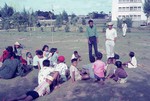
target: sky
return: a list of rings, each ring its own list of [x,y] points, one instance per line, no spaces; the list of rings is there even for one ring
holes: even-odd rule
[[[76,13],[74,14],[81,15],[85,15],[89,13],[89,12],[93,12],[94,11],[99,12],[104,11],[105,13],[109,13],[107,12],[111,11],[111,4],[112,0],[0,0],[0,7],[3,7],[6,2],[9,6],[10,6],[14,7],[16,11],[22,11],[24,7],[26,10],[35,11],[39,10],[46,11],[51,11],[53,9],[55,14],[59,14],[60,13],[64,10],[69,14]]]

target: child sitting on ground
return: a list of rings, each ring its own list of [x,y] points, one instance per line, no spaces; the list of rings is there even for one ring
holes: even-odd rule
[[[72,82],[74,82],[78,80],[85,80],[90,78],[88,74],[83,74],[81,73],[80,75],[80,71],[77,69],[77,65],[78,61],[77,63],[78,60],[76,59],[72,59],[71,61],[72,65],[70,67],[70,74]]]
[[[54,76],[47,75],[47,77],[45,77],[43,81],[32,91],[29,91],[25,94],[21,96],[16,98],[10,99],[7,101],[19,101],[17,100],[21,101],[19,100],[26,101],[31,101],[41,96],[43,96],[50,93],[50,86],[54,81],[55,80],[58,78],[59,74],[60,73],[56,72],[52,75]],[[48,64],[47,60],[42,63],[46,66],[48,66]]]
[[[95,83],[96,82],[101,81],[100,83],[103,85],[105,80],[105,74],[104,76],[105,68],[105,63],[102,61],[101,60],[103,56],[102,53],[98,52],[97,55],[97,59],[94,63],[92,67],[94,72],[94,75],[96,79]],[[102,78],[102,81],[101,80]]]
[[[48,45],[44,45],[42,49],[43,53],[43,56],[48,58],[49,54],[49,49]]]
[[[50,53],[51,51],[51,58],[48,59],[51,61],[51,65],[54,67],[56,64],[57,66],[57,60],[59,55],[58,54],[58,49],[56,48],[51,48]]]
[[[33,67],[36,69],[38,69],[38,59],[39,61],[38,54],[39,50],[36,50],[35,53],[36,54],[33,58]]]
[[[33,58],[31,53],[29,51],[28,53],[27,51],[26,56],[27,65],[31,65],[32,67],[33,63]]]
[[[67,81],[67,75],[69,71],[68,72],[68,68],[67,65],[63,62],[65,62],[65,57],[63,56],[59,56],[58,59],[58,63],[55,67],[55,71],[58,71],[60,75],[63,82],[66,81]]]
[[[83,66],[83,70],[88,70],[90,77],[90,78],[94,79],[95,78],[94,75],[93,68],[92,68],[94,61],[95,63],[95,58],[92,54],[92,56],[90,56],[90,61],[91,63],[87,65],[85,65]]]
[[[117,82],[121,83],[125,83],[127,80],[127,76],[128,76],[126,72],[122,66],[122,62],[120,61],[116,61],[115,66],[116,64],[117,68],[114,73],[111,77],[111,79],[112,77],[114,81],[115,80]]]
[[[72,53],[71,61],[73,59],[78,59],[76,60],[81,61],[82,60],[80,54],[79,56],[78,51],[74,51],[73,55]]]
[[[39,70],[43,68],[43,61],[47,59],[47,58],[43,56],[43,51],[39,50],[37,55],[38,57],[38,68]]]
[[[128,67],[126,68],[137,68],[137,60],[135,56],[135,53],[133,52],[131,52],[129,53],[130,59],[131,60],[125,63],[122,64]]]

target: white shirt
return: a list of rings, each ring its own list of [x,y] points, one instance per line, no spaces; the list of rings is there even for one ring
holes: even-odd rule
[[[68,69],[67,65],[64,63],[60,63],[56,65],[55,70],[56,71],[58,71],[60,75],[65,75],[66,73],[67,68]]]
[[[71,78],[73,78],[72,75],[74,71],[75,73],[75,80],[81,80],[82,78],[79,71],[78,70],[75,66],[71,65],[70,68],[70,74]]]
[[[54,68],[50,67],[44,67],[39,71],[38,76],[38,84],[40,84],[45,81],[47,76],[51,74],[50,73],[54,72]]]
[[[108,27],[106,30],[106,39],[114,41],[114,40],[117,36],[117,31],[113,28],[110,30]]]
[[[125,23],[123,23],[122,26],[123,29],[127,29],[127,24]]]
[[[38,66],[38,61],[39,59],[37,55],[35,55],[33,59],[33,66]]]
[[[137,61],[135,57],[135,56],[131,58],[131,63],[128,63],[128,68],[136,68],[137,66]]]
[[[77,56],[76,58],[74,54],[72,54],[71,61],[73,59],[77,59]]]
[[[43,61],[47,59],[46,57],[42,57],[44,58],[39,58],[38,61],[39,64],[41,69],[43,68]]]

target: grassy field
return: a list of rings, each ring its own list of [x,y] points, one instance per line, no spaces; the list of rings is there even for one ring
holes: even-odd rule
[[[131,33],[127,33],[127,37],[122,37],[122,32],[118,32],[118,38],[115,49],[116,53],[120,55],[120,60],[124,62],[129,60],[128,53],[131,51],[135,51],[139,66],[135,69],[126,69],[129,76],[127,84],[120,84],[116,83],[111,80],[107,80],[105,85],[103,86],[92,82],[92,80],[84,81],[80,81],[73,84],[69,81],[63,84],[62,84],[61,88],[57,89],[49,95],[40,98],[35,101],[48,101],[52,100],[59,101],[149,101],[150,97],[149,95],[150,91],[150,83],[149,79],[150,75],[150,56],[150,30],[144,31],[138,30]],[[17,41],[24,45],[23,55],[25,58],[25,52],[30,51],[34,57],[36,49],[42,49],[43,45],[47,44],[50,48],[57,47],[59,51],[59,55],[64,55],[66,58],[66,62],[69,67],[70,65],[70,59],[72,54],[74,50],[77,50],[82,57],[82,61],[79,63],[79,67],[82,67],[84,65],[89,64],[88,57],[88,52],[87,41],[83,33],[71,32],[66,33],[62,31],[56,32],[48,32],[50,31],[41,32],[37,31],[33,32],[18,32],[14,31],[8,32],[0,31],[0,52],[2,53],[6,46],[13,45]],[[37,79],[38,71],[36,70],[31,71],[26,77],[20,78],[22,77],[17,77],[13,79],[9,80],[4,80],[0,79],[0,101],[4,98],[8,98],[18,96],[23,94],[27,91],[34,89],[35,86],[37,86]],[[98,48],[104,55],[103,60],[106,63],[105,41],[104,33],[100,33]],[[52,34],[54,35],[52,43]]]

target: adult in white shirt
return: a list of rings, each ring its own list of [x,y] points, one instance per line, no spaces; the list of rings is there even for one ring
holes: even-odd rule
[[[106,47],[107,59],[110,58],[114,57],[114,48],[117,36],[117,32],[116,29],[113,28],[113,23],[111,22],[108,23],[108,28],[106,30],[106,42],[105,43]]]
[[[127,23],[126,25],[125,21],[123,21],[122,26],[123,36],[125,37],[126,36],[127,28]]]

